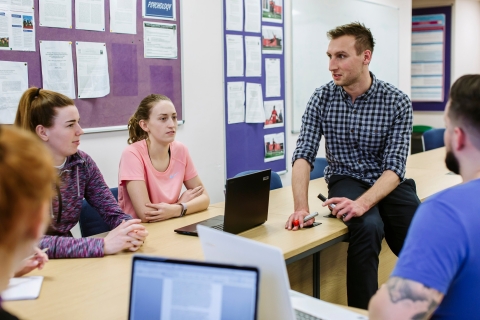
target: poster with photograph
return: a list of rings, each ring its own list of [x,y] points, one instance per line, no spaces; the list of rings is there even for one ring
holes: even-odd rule
[[[282,0],[262,0],[262,20],[268,22],[278,23],[282,23],[283,11],[283,5]]]
[[[277,127],[284,127],[284,113],[283,100],[276,100],[274,101],[265,101],[264,103],[265,115],[266,119],[265,120],[264,129],[272,128]]]
[[[266,26],[262,26],[262,53],[267,54],[283,54],[283,31],[281,27]]]
[[[281,133],[265,135],[264,138],[265,153],[264,162],[269,162],[277,160],[284,159],[285,158],[284,149],[284,132]]]

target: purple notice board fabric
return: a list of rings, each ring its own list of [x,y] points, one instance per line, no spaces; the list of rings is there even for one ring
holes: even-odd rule
[[[228,124],[227,82],[240,81],[244,81],[246,89],[246,82],[262,84],[263,98],[264,101],[279,100],[284,100],[284,106],[283,119],[284,125],[288,120],[286,116],[285,89],[285,64],[284,60],[285,48],[285,39],[282,38],[283,54],[266,54],[262,53],[262,77],[227,77],[227,58],[226,43],[225,39],[227,34],[237,35],[247,36],[252,36],[261,37],[263,33],[242,32],[226,30],[226,5],[224,0],[223,6],[224,10],[223,12],[224,30],[223,34],[224,50],[224,95],[226,139],[226,164],[227,178],[230,178],[241,172],[249,170],[260,170],[269,168],[277,172],[286,171],[286,162],[291,160],[287,158],[285,125],[282,127],[264,129],[264,123],[244,123]],[[280,66],[281,88],[280,97],[265,98],[266,90],[265,63],[265,58],[271,58],[280,59]],[[268,162],[264,162],[265,149],[264,136],[270,134],[282,133],[283,132],[285,136],[284,141],[284,147],[285,159]],[[274,26],[283,28],[283,38],[285,38],[284,22],[283,24],[261,21],[262,26]],[[246,65],[245,48],[244,43],[244,62]]]
[[[142,99],[151,93],[164,94],[170,97],[175,106],[179,119],[183,119],[182,115],[181,46],[180,0],[176,0],[176,21],[164,21],[156,19],[142,19],[142,1],[137,1],[137,35],[110,33],[110,19],[109,0],[105,0],[105,20],[106,32],[75,30],[75,15],[74,4],[72,0],[72,29],[64,29],[44,27],[39,27],[38,0],[34,0],[36,33],[36,52],[10,51],[0,51],[0,60],[9,61],[19,61],[28,63],[29,86],[41,87],[42,83],[39,44],[40,40],[59,41],[71,41],[75,76],[75,84],[77,88],[75,42],[104,42],[107,46],[110,82],[110,94],[102,98],[75,99],[75,103],[79,110],[83,128],[90,128],[126,125]],[[172,23],[177,25],[177,33],[178,59],[145,59],[143,44],[143,21],[148,21]],[[162,75],[163,70],[169,74]],[[157,84],[151,82],[160,80]]]
[[[445,107],[448,100],[450,87],[451,75],[451,6],[446,6],[444,7],[413,9],[412,12],[413,16],[423,15],[438,14],[445,14],[446,21],[445,32],[445,38],[444,77],[444,102],[412,102],[413,110],[416,111],[443,111]]]

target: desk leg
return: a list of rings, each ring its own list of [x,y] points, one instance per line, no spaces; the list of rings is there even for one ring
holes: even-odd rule
[[[313,297],[320,299],[320,252],[317,252],[312,255],[313,261],[313,268],[312,266],[313,275],[312,280],[313,278]]]

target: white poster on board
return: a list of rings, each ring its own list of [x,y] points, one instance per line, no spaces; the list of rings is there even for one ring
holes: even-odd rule
[[[245,36],[245,46],[246,68],[246,77],[260,77],[262,74],[261,46],[261,37]]]
[[[40,26],[45,27],[68,28],[72,28],[72,0],[39,0],[39,22]]]
[[[149,58],[178,59],[177,38],[177,26],[174,24],[170,24],[150,22],[143,22],[144,36],[144,57]]]
[[[78,94],[78,98],[92,98],[103,97],[110,93],[110,91],[107,52],[105,43],[83,42],[76,42],[77,72]]]
[[[225,0],[226,9],[225,7],[226,15],[226,30],[239,31],[243,31],[243,0]]]
[[[136,34],[136,8],[137,10],[136,0],[110,0],[110,32],[115,33],[132,34]]]
[[[244,75],[243,40],[243,35],[231,35],[227,34],[226,37],[227,62],[227,77],[241,77]]]
[[[265,66],[266,88],[266,97],[279,97],[281,92],[281,84],[280,63],[280,59],[265,59]]]
[[[96,31],[105,31],[105,0],[75,0],[75,27],[76,29]]]
[[[255,83],[246,83],[246,123],[264,123],[265,119],[265,116],[263,104],[263,100],[262,85]]]
[[[231,124],[245,122],[245,82],[227,82],[227,98],[228,120],[228,124]]]
[[[35,36],[36,30],[35,26],[34,13],[32,8],[22,11],[15,11],[8,8],[4,9],[0,8],[0,50],[34,51],[35,51]]]
[[[245,0],[245,32],[249,32],[260,33],[261,31],[261,10],[260,1],[256,0]]]
[[[74,75],[72,52],[72,43],[68,41],[40,41],[41,68],[42,72],[43,88],[61,93],[72,99],[76,98],[75,92]]]
[[[284,132],[281,133],[273,134],[269,134],[264,136],[264,143],[265,151],[264,162],[269,162],[277,160],[285,159],[284,136]]]
[[[20,62],[0,61],[0,124],[13,124],[14,122],[20,98],[24,91],[28,89],[28,66],[26,62]]]

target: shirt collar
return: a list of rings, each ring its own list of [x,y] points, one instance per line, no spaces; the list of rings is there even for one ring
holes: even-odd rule
[[[376,91],[378,85],[378,81],[375,76],[372,72],[369,72],[372,80],[372,83],[369,89],[364,93],[358,97],[357,97],[356,101],[358,99],[361,99],[367,101]],[[342,94],[343,98],[348,99],[350,99],[351,98],[347,92],[342,88],[344,87],[339,86],[341,94]]]

